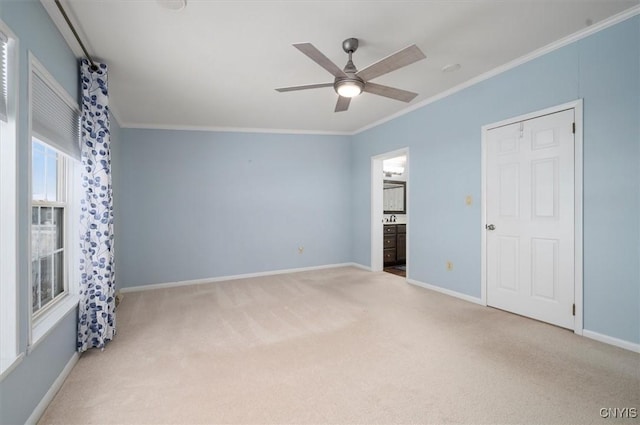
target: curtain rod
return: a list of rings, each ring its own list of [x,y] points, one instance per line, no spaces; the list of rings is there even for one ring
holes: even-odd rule
[[[97,66],[83,44],[76,30],[70,20],[62,5],[59,0],[55,0],[55,3],[73,34],[80,46],[85,56],[91,64],[91,70],[94,71],[98,70]]]

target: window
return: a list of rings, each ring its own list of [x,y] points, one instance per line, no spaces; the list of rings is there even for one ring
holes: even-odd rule
[[[36,138],[32,142],[32,195],[31,242],[32,312],[36,314],[45,309],[61,296],[67,293],[65,266],[65,214],[67,196],[64,182],[65,166],[66,158]]]
[[[0,30],[0,85],[1,83],[0,92],[0,119],[4,122],[8,121],[7,101],[8,83],[7,79],[8,69],[7,64],[8,56],[9,38]]]
[[[15,53],[17,49],[17,41],[6,26],[0,20],[0,158],[0,313],[0,376],[14,364],[18,358],[17,305],[17,257],[16,248],[17,244],[16,161],[16,130],[15,119],[17,107],[17,94]]]
[[[30,54],[29,86],[31,103],[31,139],[30,160],[31,164],[30,185],[31,194],[30,217],[31,224],[30,241],[30,285],[31,331],[29,341],[29,349],[33,348],[52,327],[78,303],[77,288],[79,276],[79,188],[81,181],[79,177],[80,141],[80,118],[78,105],[36,59]]]

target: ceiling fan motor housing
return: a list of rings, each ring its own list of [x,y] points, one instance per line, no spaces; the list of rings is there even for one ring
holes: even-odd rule
[[[357,69],[352,60],[352,53],[356,51],[358,47],[358,39],[354,38],[350,38],[343,41],[342,45],[343,49],[349,56],[348,61],[343,70],[347,76],[336,77],[334,81],[334,88],[337,93],[342,96],[351,97],[358,95],[364,90],[365,82],[364,80],[356,75]]]
[[[352,53],[356,51],[358,47],[359,42],[357,38],[349,38],[344,40],[342,44],[343,50],[347,53]]]

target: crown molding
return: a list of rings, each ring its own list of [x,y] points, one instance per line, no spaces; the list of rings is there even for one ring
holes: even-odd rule
[[[77,58],[82,58],[85,56],[79,44],[56,5],[54,0],[40,0],[41,3],[58,29],[69,47]],[[68,4],[68,0],[59,0],[83,43],[89,53],[93,58],[93,50],[89,41],[81,26],[77,24],[78,20],[74,14],[72,9]]]
[[[478,76],[402,110],[389,116],[354,131],[351,135],[356,135],[390,121],[454,94],[474,85],[503,73],[528,62],[599,32],[603,30],[640,14],[640,5],[638,5],[613,16],[558,40]]]
[[[640,5],[637,5],[540,48],[451,88],[386,117],[353,131],[334,131],[252,128],[203,126],[177,125],[157,125],[145,123],[130,123],[122,120],[122,115],[116,112],[115,108],[110,106],[111,111],[123,128],[173,130],[203,131],[251,133],[283,134],[329,135],[352,136],[359,134],[452,95],[474,85],[508,71],[516,67],[592,35],[640,14]],[[45,9],[71,49],[77,57],[84,57],[82,50],[55,4],[54,0],[39,0]],[[68,0],[60,0],[88,51],[93,56],[93,50],[81,27],[76,24],[77,20],[72,11],[66,4]]]
[[[134,129],[165,130],[188,131],[230,132],[235,133],[252,133],[275,134],[290,134],[309,135],[332,136],[352,136],[353,132],[324,131],[318,130],[275,129],[271,128],[255,128],[233,127],[225,127],[189,125],[164,125],[140,123],[124,123],[121,128]]]

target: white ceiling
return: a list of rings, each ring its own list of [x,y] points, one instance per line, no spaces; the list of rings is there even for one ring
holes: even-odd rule
[[[349,134],[376,123],[452,88],[638,4],[638,0],[604,0],[366,1],[221,1],[187,0],[187,7],[180,11],[164,9],[154,0],[64,0],[63,4],[91,54],[109,65],[110,104],[123,127],[284,130]],[[352,100],[348,112],[333,113],[337,97],[332,88],[280,93],[274,88],[334,81],[331,75],[292,46],[295,42],[311,42],[342,69],[348,57],[341,49],[342,40],[351,37],[359,38],[360,46],[353,59],[359,69],[415,42],[428,58],[378,78],[373,81],[419,93],[418,97],[409,104],[366,93]],[[42,0],[67,40],[72,38],[51,0]],[[459,71],[444,74],[441,67],[456,63],[463,65]],[[79,56],[79,47],[70,43]]]

